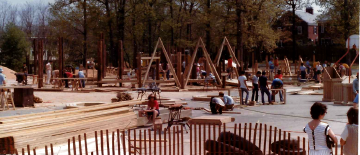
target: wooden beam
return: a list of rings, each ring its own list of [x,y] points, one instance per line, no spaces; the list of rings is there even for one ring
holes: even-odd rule
[[[141,60],[151,60],[151,57],[141,57]],[[161,58],[159,57],[154,57],[153,59],[159,60]]]
[[[142,79],[141,80],[142,76],[141,78],[142,72],[141,59],[138,58],[141,58],[141,53],[138,53],[137,56],[138,60],[137,58],[137,72],[138,86],[139,88],[142,87],[141,81]]]
[[[97,52],[98,58],[98,65],[97,72],[98,70],[97,75],[97,79],[98,83],[100,81],[102,81],[102,68],[103,62],[102,62],[103,60],[102,55],[103,57],[102,50],[102,45],[103,43],[101,39],[100,40],[98,43],[98,54]],[[102,87],[100,86],[102,85],[98,84],[99,87]]]
[[[122,40],[119,41],[118,54],[118,76],[121,81],[123,79],[122,76],[124,72],[124,56],[123,45]],[[119,86],[122,87],[122,83],[120,81]]]

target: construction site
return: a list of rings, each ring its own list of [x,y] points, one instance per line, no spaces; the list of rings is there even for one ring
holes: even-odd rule
[[[50,68],[53,73],[47,84],[47,76],[43,71],[46,66],[43,59],[35,56],[34,64],[35,70],[33,74],[27,74],[23,80],[24,73],[18,73],[2,66],[7,81],[5,86],[1,86],[0,148],[1,154],[24,154],[67,155],[86,154],[96,155],[149,154],[244,154],[289,154],[308,154],[309,149],[308,138],[302,129],[311,118],[308,114],[311,106],[315,101],[328,105],[328,116],[323,120],[330,124],[336,136],[340,136],[343,126],[347,123],[346,112],[356,96],[352,93],[352,82],[356,77],[357,69],[351,71],[352,68],[358,68],[358,53],[347,71],[343,71],[336,68],[342,58],[330,66],[324,68],[320,83],[310,74],[305,80],[301,78],[300,68],[303,61],[301,56],[294,64],[285,57],[279,60],[278,70],[282,72],[283,87],[279,89],[271,88],[270,91],[281,91],[284,99],[280,102],[264,103],[252,101],[247,104],[241,104],[242,95],[239,91],[239,83],[238,78],[241,71],[245,70],[245,76],[249,79],[259,71],[263,71],[271,84],[275,74],[269,63],[276,55],[268,55],[265,61],[258,63],[252,55],[252,68],[245,69],[243,62],[238,61],[232,47],[225,36],[215,59],[211,59],[201,38],[197,40],[195,49],[190,52],[178,51],[165,47],[160,37],[151,55],[138,54],[136,58],[138,68],[129,68],[128,63],[124,61],[124,53],[122,45],[118,50],[118,67],[108,66],[103,35],[98,44],[98,54],[94,64],[86,63],[91,67],[82,65],[78,68],[70,68],[64,65],[62,37],[58,39],[58,62],[59,68]],[[209,104],[213,97],[219,97],[219,92],[232,97],[235,103],[233,109],[224,109],[221,114],[213,114]],[[159,102],[158,115],[152,120],[148,117],[154,113],[145,110],[149,104],[150,94]],[[43,55],[43,41],[34,39],[34,54]],[[333,150],[335,155],[343,155],[343,147],[336,143]],[[228,62],[224,55],[233,59],[231,71],[227,71]],[[70,72],[73,77],[64,77],[65,72]],[[80,71],[85,73],[85,78],[79,77]],[[248,79],[247,84],[251,90],[252,82]],[[312,58],[314,64],[316,64],[315,54]]]

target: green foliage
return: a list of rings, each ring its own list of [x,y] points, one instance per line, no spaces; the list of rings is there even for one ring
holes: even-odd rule
[[[336,36],[332,37],[336,40],[334,42],[338,43],[345,44],[345,40],[351,35],[355,34],[359,34],[359,16],[360,18],[359,12],[360,8],[359,7],[360,3],[359,0],[317,0],[318,4],[325,8],[322,15],[319,19],[321,21],[325,21],[326,24],[331,26],[333,28],[328,31],[327,32],[331,33]]]
[[[26,34],[18,28],[15,24],[11,23],[10,23],[6,25],[5,31],[1,37],[1,41],[2,43],[1,47],[0,60],[2,64],[16,71],[19,71],[25,61],[25,58],[26,54],[30,47],[30,43],[26,40]]]

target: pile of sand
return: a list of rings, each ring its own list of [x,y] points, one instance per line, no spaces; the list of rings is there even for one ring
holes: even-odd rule
[[[5,74],[7,80],[8,79],[16,80],[16,76],[14,74],[17,72],[15,71],[14,71],[4,66],[0,66],[3,70],[3,74]]]

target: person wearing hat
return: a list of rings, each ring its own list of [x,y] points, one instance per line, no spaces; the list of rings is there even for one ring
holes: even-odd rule
[[[357,76],[357,78],[353,80],[353,92],[356,96],[358,94],[359,90],[359,73],[358,71],[356,78]]]
[[[233,110],[234,105],[234,101],[232,97],[227,95],[223,95],[225,94],[223,92],[219,92],[219,96],[223,98],[222,99],[224,102],[226,108],[229,109]]]
[[[6,85],[6,76],[1,72],[3,72],[3,68],[0,68],[0,86]]]
[[[233,63],[232,57],[230,54],[228,61],[227,59],[228,63],[227,61],[227,67],[228,79],[230,79],[231,81],[232,77],[233,67],[232,63]]]

